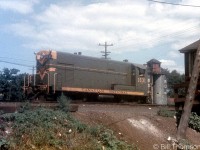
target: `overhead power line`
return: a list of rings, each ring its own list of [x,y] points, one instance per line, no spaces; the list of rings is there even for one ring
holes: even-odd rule
[[[131,48],[137,47],[141,44],[152,44],[150,45],[160,42],[164,42],[164,39],[167,38],[169,39],[173,37],[178,37],[183,35],[183,33],[184,35],[186,31],[194,31],[194,29],[198,29],[197,27],[199,26],[193,26],[195,27],[185,29],[185,30],[180,31],[170,34],[168,34],[160,36],[156,36],[150,40],[146,41],[140,41],[134,44],[123,46],[119,46],[111,50],[114,50],[119,49],[131,46]]]
[[[191,24],[191,22],[185,22],[184,24],[182,23],[178,23],[180,22],[176,23],[176,25],[179,25],[175,27],[178,28],[178,31],[176,31],[176,33],[170,33],[172,34],[166,35],[168,36],[176,34],[177,32],[189,30],[194,28],[198,28],[199,30],[200,24],[198,24],[189,28],[181,28],[188,25],[189,24]],[[165,32],[167,31],[168,32],[171,28],[168,24],[166,27],[165,26],[162,26],[162,29],[161,28],[158,30],[154,30],[156,29],[148,31],[145,33],[152,34],[150,33],[155,34]],[[130,37],[126,38],[125,38],[118,40],[118,43],[127,42],[125,41],[139,40],[135,37],[136,38]],[[155,22],[154,24],[150,24],[150,22],[147,23],[151,25],[149,26],[155,25]],[[163,27],[164,27],[165,27],[164,29]],[[158,32],[155,32],[156,31]]]
[[[18,65],[18,66],[31,67],[32,68],[34,66],[28,65],[17,63],[12,62],[1,60],[0,61],[1,62],[11,64]]]
[[[0,57],[0,58],[5,59],[9,59],[22,61],[30,62],[34,62],[35,61],[21,59],[17,58],[5,57]]]
[[[168,2],[159,1],[153,0],[148,0],[146,1],[151,1],[152,2],[164,4],[173,5],[179,6],[192,7],[200,7],[199,5],[195,5],[183,4],[174,3]]]

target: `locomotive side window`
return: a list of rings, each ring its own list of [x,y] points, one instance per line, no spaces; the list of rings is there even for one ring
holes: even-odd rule
[[[136,68],[134,67],[132,67],[132,71],[131,80],[132,85],[135,86],[136,84]]]

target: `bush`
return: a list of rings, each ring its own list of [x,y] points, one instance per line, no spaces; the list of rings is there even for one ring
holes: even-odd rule
[[[71,99],[67,97],[62,93],[60,97],[57,99],[59,106],[60,109],[65,112],[70,112],[70,105]]]
[[[190,117],[189,122],[189,127],[199,132],[200,132],[200,116],[199,116],[195,113],[193,112]]]

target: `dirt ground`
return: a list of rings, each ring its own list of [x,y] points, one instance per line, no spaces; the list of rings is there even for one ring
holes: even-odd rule
[[[176,146],[172,144],[172,140],[170,139],[175,139],[176,135],[176,120],[173,118],[162,117],[157,115],[157,111],[158,111],[160,107],[150,106],[138,106],[116,105],[112,105],[90,104],[81,104],[78,111],[73,114],[76,118],[85,123],[91,125],[102,125],[114,130],[117,137],[131,144],[135,144],[142,150],[155,150],[159,149],[166,150],[176,149]],[[200,134],[193,130],[188,128],[187,133],[187,138],[195,147],[189,148],[194,150],[200,149]]]

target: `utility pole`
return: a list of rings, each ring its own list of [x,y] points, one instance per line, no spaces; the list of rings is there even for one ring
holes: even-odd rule
[[[99,46],[104,46],[105,47],[105,51],[101,51],[101,53],[105,54],[101,56],[104,56],[106,60],[107,58],[108,60],[107,56],[110,55],[108,54],[112,52],[108,52],[107,49],[108,46],[113,46],[113,44],[107,44],[107,42],[104,43],[106,44],[100,44],[99,42]]]
[[[195,93],[199,77],[200,67],[200,45],[199,45],[197,50],[195,59],[193,69],[192,74],[189,85],[188,89],[184,106],[183,111],[178,128],[177,135],[177,140],[185,139],[186,135],[186,131],[188,126],[188,123],[192,108],[195,97]]]

